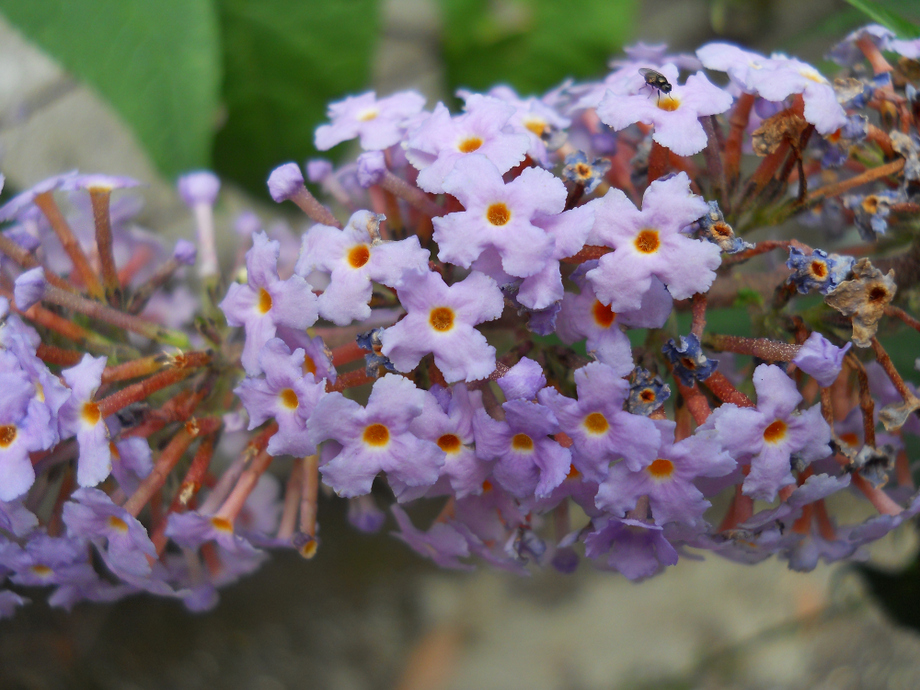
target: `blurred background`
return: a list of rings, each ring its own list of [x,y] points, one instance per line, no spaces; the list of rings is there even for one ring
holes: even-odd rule
[[[872,571],[840,564],[799,575],[775,560],[751,568],[719,560],[688,560],[642,585],[584,567],[568,577],[549,570],[524,578],[494,572],[452,573],[438,570],[383,533],[365,536],[348,527],[343,502],[326,498],[319,507],[323,544],[312,562],[279,552],[256,574],[223,592],[221,604],[211,613],[190,615],[178,603],[141,597],[110,605],[79,605],[70,614],[46,607],[41,593],[11,621],[0,621],[0,688],[165,688],[482,689],[744,688],[913,689],[920,685],[920,637],[909,624],[920,619],[915,530],[909,524],[872,549]],[[764,52],[783,51],[822,67],[824,52],[851,29],[868,22],[864,14],[841,0],[381,0],[0,0],[0,168],[7,178],[3,199],[50,175],[69,169],[134,176],[145,183],[143,225],[169,236],[192,236],[192,219],[173,191],[178,173],[209,166],[225,180],[218,223],[229,237],[236,212],[252,207],[267,224],[284,217],[299,232],[306,224],[270,203],[263,184],[271,168],[283,162],[313,158],[312,137],[328,102],[372,88],[382,95],[410,87],[449,103],[456,88],[512,84],[522,95],[541,94],[564,79],[601,77],[624,43],[667,42],[673,51],[689,51],[718,37]],[[917,0],[891,0],[882,6],[917,21],[920,16]],[[349,153],[345,144],[324,155],[336,158]]]

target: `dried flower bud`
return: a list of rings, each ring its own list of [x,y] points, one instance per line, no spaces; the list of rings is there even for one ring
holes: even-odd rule
[[[885,276],[864,257],[853,266],[853,279],[841,282],[839,286],[827,295],[825,302],[845,315],[852,318],[853,334],[853,342],[859,347],[869,347],[871,338],[876,334],[878,322],[896,292],[893,269]]]

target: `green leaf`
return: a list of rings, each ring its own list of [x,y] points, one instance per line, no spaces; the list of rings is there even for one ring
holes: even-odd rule
[[[903,39],[911,39],[920,37],[920,25],[883,6],[879,3],[868,0],[845,0],[851,5],[864,13],[871,19],[887,28]]]
[[[216,117],[220,77],[217,23],[211,0],[0,0],[0,10],[10,22],[75,75],[95,88],[114,108],[133,131],[161,171],[169,175],[208,165],[211,139]]]
[[[440,0],[443,26],[443,48],[449,84],[452,89],[459,86],[482,90],[499,83],[508,83],[523,94],[540,93],[568,78],[594,77],[606,71],[606,62],[631,35],[635,11],[635,0],[582,0],[575,4],[549,0]]]
[[[286,161],[300,161],[314,154],[313,137],[316,126],[324,121],[328,103],[365,88],[368,80],[378,25],[378,4],[376,0],[218,0],[225,52],[225,87],[226,123],[218,133],[215,144],[215,166],[220,175],[232,178],[259,196],[267,196],[265,183],[272,168]]]

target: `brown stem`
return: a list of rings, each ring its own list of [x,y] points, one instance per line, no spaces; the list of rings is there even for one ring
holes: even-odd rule
[[[43,300],[85,315],[89,317],[141,335],[149,339],[173,344],[179,347],[188,345],[188,337],[183,333],[172,330],[133,315],[125,313],[76,294],[69,293],[49,285],[46,289]]]
[[[863,365],[855,355],[851,352],[846,355],[846,362],[856,371],[859,390],[859,403],[863,418],[864,438],[864,443],[874,448],[876,444],[875,433],[874,404],[869,387],[869,382],[867,374]]]
[[[200,489],[202,480],[210,464],[214,450],[215,434],[208,434],[200,444],[172,502],[166,513],[159,521],[156,527],[151,534],[151,540],[154,544],[158,554],[162,554],[168,541],[165,535],[169,515],[185,508]]]
[[[669,150],[653,140],[651,146],[648,163],[648,182],[649,184],[662,177],[668,172],[670,159]]]
[[[614,251],[610,248],[604,246],[585,245],[578,253],[560,260],[565,263],[579,264],[598,259],[609,252]]]
[[[727,199],[725,192],[727,185],[725,172],[720,151],[719,143],[716,132],[715,116],[704,116],[699,119],[707,135],[707,146],[703,149],[711,182],[714,197],[721,199]],[[727,209],[722,209],[724,213]]]
[[[165,371],[160,372],[144,380],[126,387],[97,402],[97,406],[101,415],[105,418],[131,404],[145,399],[155,392],[172,385],[186,378],[197,369],[206,366],[210,363],[210,354],[206,352],[193,352],[182,355],[183,359],[182,365],[176,365]]]
[[[79,351],[60,348],[56,346],[47,344],[42,342],[37,347],[36,356],[47,364],[51,364],[66,367],[70,367],[76,365],[82,358],[84,353]]]
[[[875,75],[877,75],[892,71],[893,68],[884,57],[869,35],[863,35],[856,42],[857,47],[861,50],[873,69]]]
[[[55,233],[58,237],[91,296],[97,299],[104,299],[104,291],[83,250],[69,225],[61,212],[54,199],[51,191],[47,191],[36,196],[34,202],[46,217]]]
[[[0,234],[0,251],[11,259],[20,266],[26,269],[35,268],[41,266],[40,262],[29,252],[4,234]],[[76,288],[68,282],[53,272],[46,268],[44,272],[46,281],[52,285],[66,291],[76,293]]]
[[[810,193],[806,200],[806,204],[811,204],[825,197],[838,195],[860,186],[899,172],[905,166],[905,159],[901,158],[887,164],[870,169],[852,178],[824,186]]]
[[[109,303],[116,307],[120,305],[121,293],[113,251],[112,233],[110,217],[110,204],[111,190],[107,188],[90,188],[89,190],[96,233],[96,241],[104,287]]]
[[[184,454],[194,439],[201,434],[212,433],[220,427],[221,421],[217,418],[206,418],[201,420],[190,421],[179,430],[160,454],[151,472],[141,483],[137,490],[125,503],[122,507],[130,514],[136,517],[154,494],[164,485],[169,474]]]
[[[427,194],[420,189],[409,184],[388,170],[379,184],[383,189],[401,198],[418,211],[432,218],[445,215],[448,211],[430,199]]]
[[[262,475],[267,469],[275,457],[270,455],[267,450],[262,450],[253,461],[243,472],[239,480],[228,497],[215,515],[216,518],[233,522]]]
[[[317,501],[319,485],[318,464],[318,455],[313,455],[303,458],[303,478],[300,508],[300,531],[303,536],[310,537],[298,550],[303,557],[310,559],[315,555],[317,547],[316,533],[317,515]]]
[[[706,339],[707,346],[717,351],[724,351],[753,356],[769,362],[788,362],[792,361],[800,349],[799,345],[791,344],[764,338],[751,338],[727,335],[711,334]]]
[[[290,198],[308,217],[321,224],[330,226],[342,229],[342,224],[327,207],[323,205],[307,190],[304,185]]]
[[[692,316],[691,333],[697,337],[701,342],[706,323],[706,318],[707,298],[705,293],[695,293],[692,298],[692,303],[691,310]]]
[[[364,368],[339,374],[336,379],[335,384],[327,383],[326,388],[327,392],[340,392],[349,388],[355,387],[369,383],[373,383],[377,378],[376,376],[368,376]]]
[[[723,402],[735,404],[740,407],[757,407],[744,393],[737,390],[731,382],[721,373],[717,371],[702,382],[710,391]]]
[[[878,362],[882,367],[897,390],[905,402],[910,402],[917,399],[910,390],[902,377],[895,367],[886,351],[874,335],[870,341]]]
[[[725,146],[725,175],[728,184],[734,187],[739,176],[743,137],[750,118],[750,113],[757,97],[753,94],[743,93],[739,98],[729,118],[730,129]]]
[[[920,321],[910,315],[902,309],[890,305],[886,305],[884,312],[886,316],[897,318],[913,329],[920,331]]]

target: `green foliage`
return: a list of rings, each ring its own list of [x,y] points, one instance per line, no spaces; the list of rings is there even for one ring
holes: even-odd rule
[[[214,152],[215,169],[220,175],[232,178],[260,196],[265,196],[265,182],[271,169],[278,164],[292,160],[300,163],[315,152],[312,145],[315,127],[325,120],[325,109],[328,102],[366,87],[378,26],[378,2],[374,0],[218,0],[221,30],[226,49],[224,54],[226,122],[217,135]]]
[[[858,9],[875,22],[884,26],[896,34],[899,38],[908,39],[920,37],[920,25],[908,19],[880,3],[869,0],[846,0],[849,4]]]
[[[442,11],[444,56],[450,88],[462,87],[483,90],[497,83],[508,83],[524,95],[542,92],[569,77],[595,76],[604,71],[606,62],[631,34],[635,11],[635,0],[584,0],[576,4],[547,0],[440,0]]]
[[[207,165],[217,109],[220,77],[219,44],[216,16],[209,0],[19,0],[0,0],[0,10],[19,30],[53,56],[66,68],[95,88],[109,102],[131,128],[161,170],[169,174]]]

